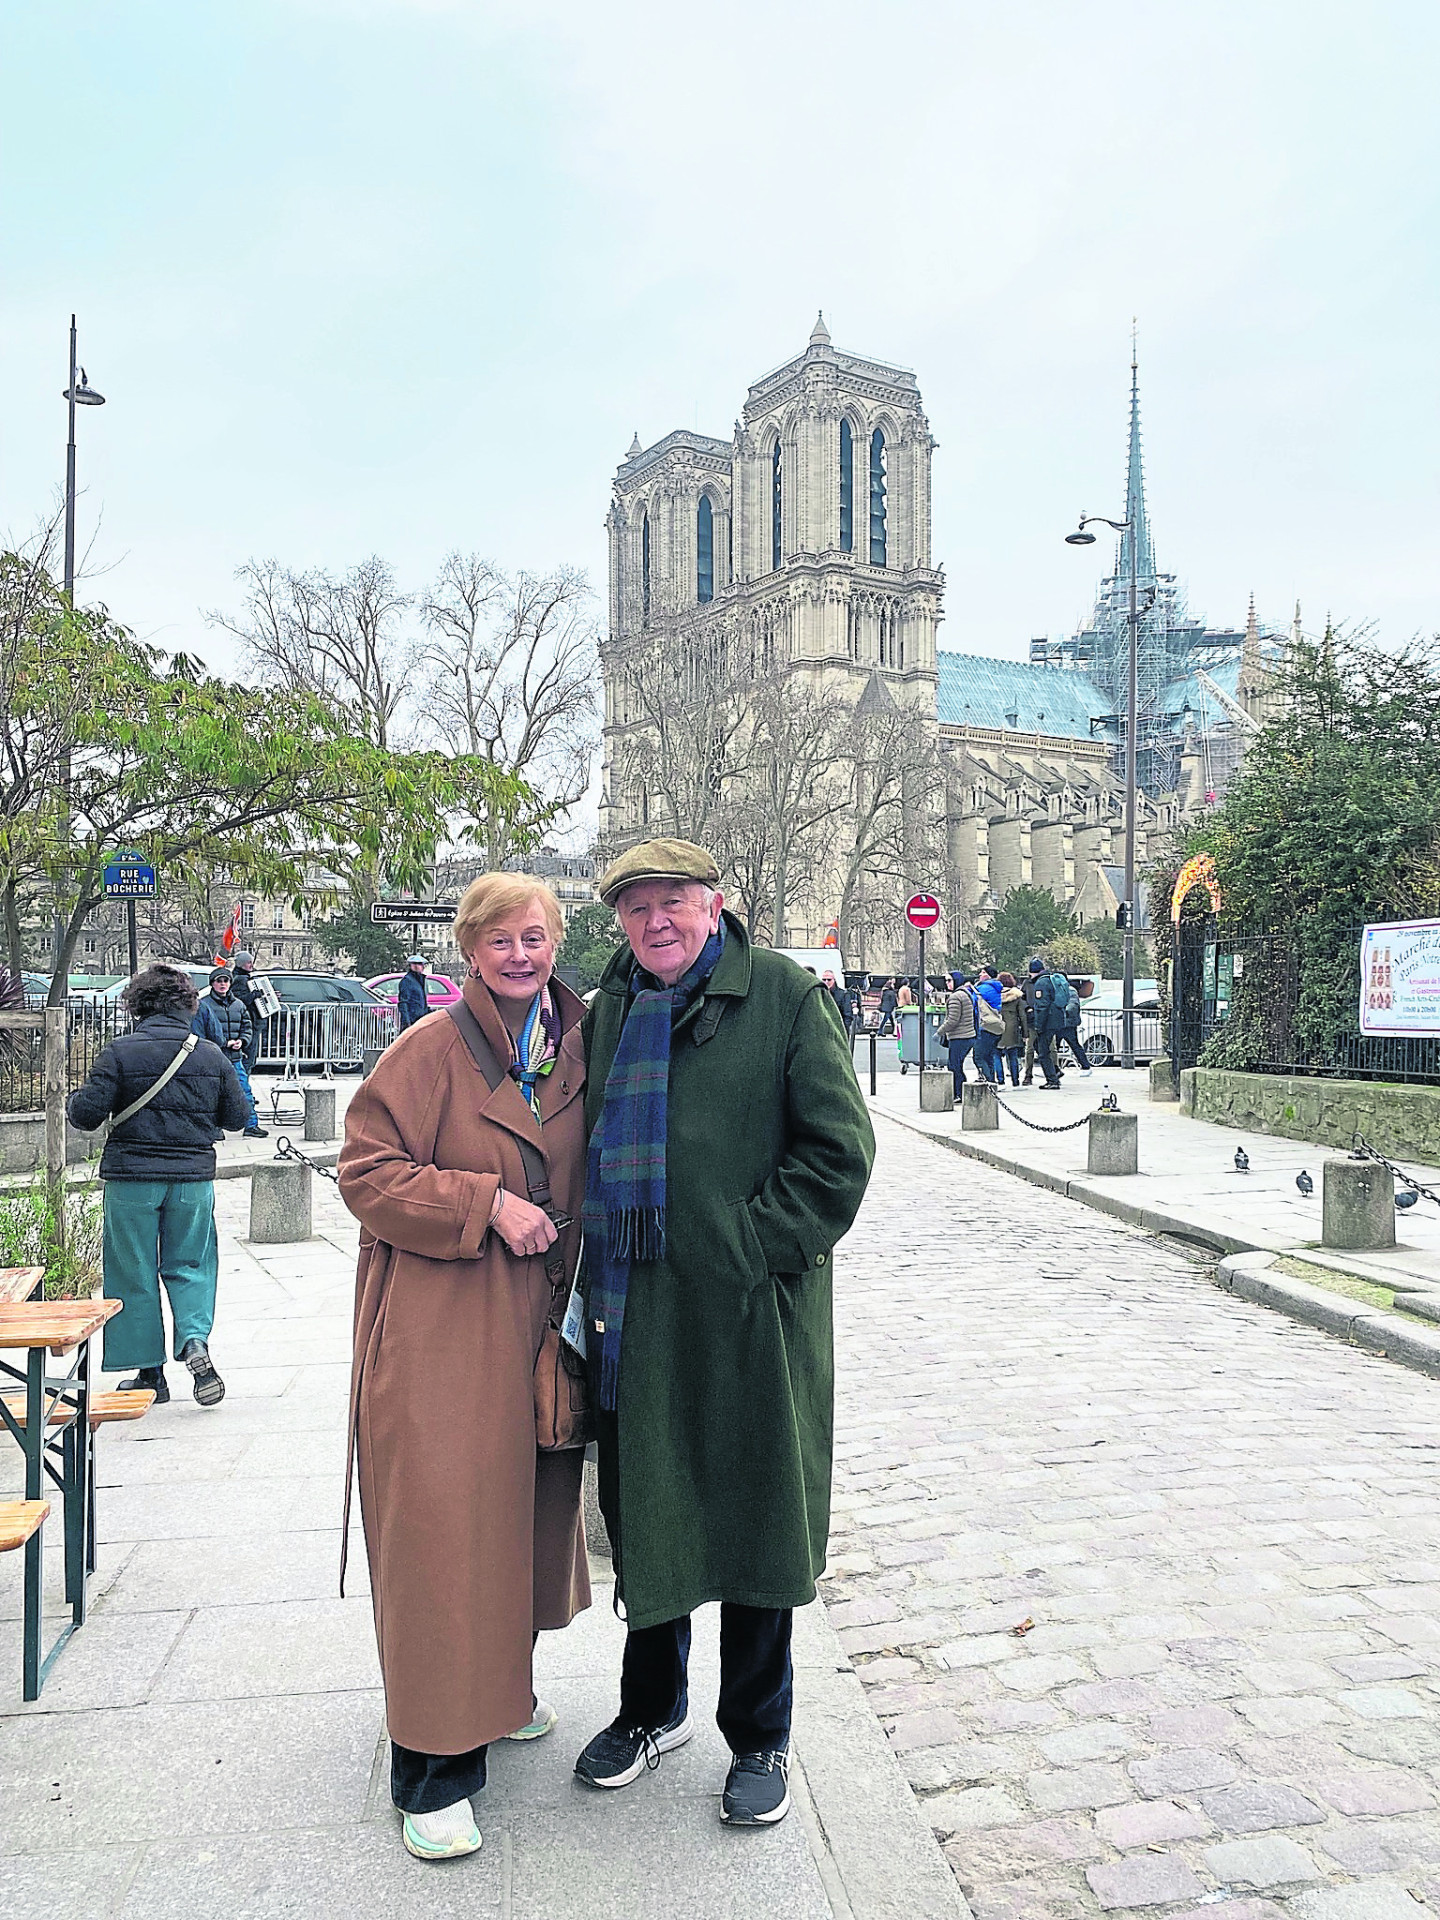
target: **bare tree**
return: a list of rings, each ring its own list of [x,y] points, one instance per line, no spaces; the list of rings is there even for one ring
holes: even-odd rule
[[[939,871],[943,855],[943,775],[935,729],[913,710],[892,706],[864,708],[852,720],[842,760],[848,788],[841,876],[840,939],[843,952],[863,955],[870,966],[877,962],[872,948],[885,945],[887,966],[890,951],[907,940],[902,907],[909,894]]]
[[[428,635],[418,659],[424,673],[417,702],[422,727],[450,753],[480,755],[519,775],[556,815],[572,809],[585,794],[599,738],[597,640],[591,588],[582,572],[564,566],[546,574],[509,576],[478,555],[451,552],[419,607]],[[504,863],[511,840],[499,821],[485,851],[493,866]]]
[[[235,574],[246,590],[244,611],[236,618],[213,611],[208,620],[241,640],[245,664],[264,682],[311,693],[350,716],[357,735],[383,750],[395,745],[396,724],[418,648],[404,621],[412,600],[398,589],[390,565],[375,555],[338,577],[322,569],[304,573],[283,567],[275,560],[246,562]]]

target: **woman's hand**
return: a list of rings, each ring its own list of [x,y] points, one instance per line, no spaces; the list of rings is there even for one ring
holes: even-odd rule
[[[548,1250],[558,1238],[555,1226],[543,1210],[503,1188],[499,1208],[491,1224],[491,1230],[498,1233],[511,1252],[517,1256],[539,1255]]]

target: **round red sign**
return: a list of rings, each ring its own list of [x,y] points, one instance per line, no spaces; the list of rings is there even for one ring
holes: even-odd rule
[[[908,899],[905,910],[906,917],[910,924],[919,930],[928,930],[937,924],[941,916],[941,906],[937,898],[931,894],[919,893]]]

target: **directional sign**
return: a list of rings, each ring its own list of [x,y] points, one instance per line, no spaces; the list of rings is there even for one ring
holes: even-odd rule
[[[931,894],[920,893],[910,897],[905,906],[906,918],[913,927],[923,931],[935,927],[941,916],[941,906],[939,900]]]
[[[157,891],[155,869],[147,864],[128,861],[105,866],[103,880],[104,896],[131,899],[155,896]]]
[[[407,924],[448,925],[453,921],[458,910],[458,902],[421,902],[390,901],[372,903],[370,910],[372,922],[379,924]]]

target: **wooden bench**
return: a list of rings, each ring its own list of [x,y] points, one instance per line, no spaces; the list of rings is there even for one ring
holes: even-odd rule
[[[148,1411],[155,1398],[155,1391],[147,1389],[132,1389],[92,1395],[88,1421],[92,1431],[102,1425],[139,1419]],[[5,1407],[22,1429],[26,1423],[26,1407],[22,1395],[3,1396]],[[63,1424],[73,1415],[73,1408],[58,1403],[50,1412],[50,1425]]]
[[[43,1500],[0,1501],[0,1553],[23,1547],[39,1529],[50,1513],[50,1502]]]
[[[44,1269],[38,1266],[0,1268],[0,1304],[15,1304],[27,1301],[43,1281]]]

